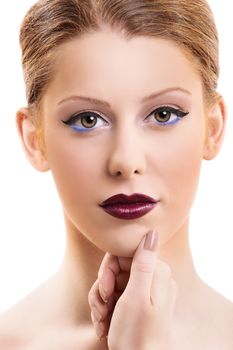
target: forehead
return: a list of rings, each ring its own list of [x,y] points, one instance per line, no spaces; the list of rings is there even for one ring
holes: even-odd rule
[[[200,95],[202,84],[194,59],[186,54],[172,41],[165,39],[141,36],[134,37],[130,39],[126,39],[123,34],[115,32],[111,30],[104,30],[90,34],[86,34],[80,38],[76,38],[64,44],[58,49],[58,53],[54,77],[49,90],[59,98],[63,98],[80,91],[86,94],[94,96],[99,94],[106,99],[110,98],[109,94],[120,97],[133,97],[137,98],[153,91],[160,90],[175,86],[197,90]]]

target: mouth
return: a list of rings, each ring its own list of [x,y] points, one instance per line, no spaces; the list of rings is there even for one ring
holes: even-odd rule
[[[100,206],[105,212],[114,217],[122,219],[136,219],[141,217],[145,215],[153,209],[154,209],[157,204],[160,201],[158,200],[142,194],[137,193],[130,196],[123,194],[114,195],[101,203]]]

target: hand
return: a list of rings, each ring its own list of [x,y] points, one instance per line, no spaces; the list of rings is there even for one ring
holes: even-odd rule
[[[102,262],[99,271],[97,280],[93,285],[89,293],[89,303],[92,311],[91,316],[98,336],[108,336],[108,345],[110,350],[141,350],[170,349],[170,341],[172,320],[177,292],[177,287],[176,282],[172,279],[170,266],[158,259],[158,254],[156,250],[156,234],[151,231],[143,238],[135,252],[133,259],[127,258],[120,258],[107,253]]]

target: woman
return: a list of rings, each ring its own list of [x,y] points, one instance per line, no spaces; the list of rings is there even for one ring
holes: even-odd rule
[[[17,112],[17,128],[28,160],[39,171],[51,171],[63,206],[67,237],[66,252],[61,266],[55,275],[13,308],[1,316],[0,346],[4,349],[121,349],[149,350],[154,349],[232,349],[233,305],[203,282],[195,271],[188,239],[189,215],[197,188],[202,159],[213,159],[219,152],[223,139],[226,121],[225,102],[216,90],[218,75],[218,39],[212,14],[206,2],[202,0],[191,2],[187,0],[134,1],[124,0],[115,1],[41,0],[34,5],[24,19],[20,35],[28,105]]]

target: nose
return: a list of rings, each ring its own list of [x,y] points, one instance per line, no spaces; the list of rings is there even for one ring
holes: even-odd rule
[[[108,173],[112,176],[126,179],[130,179],[136,175],[134,174],[141,175],[146,172],[146,168],[145,145],[142,138],[138,135],[132,133],[122,132],[122,134],[115,137],[113,137],[111,146],[110,147],[110,154],[108,164]]]

